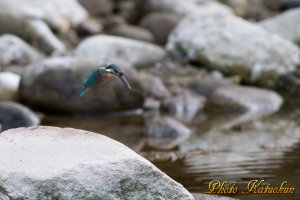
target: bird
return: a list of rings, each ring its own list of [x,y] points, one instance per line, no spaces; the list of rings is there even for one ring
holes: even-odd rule
[[[119,77],[121,80],[130,91],[131,87],[129,83],[125,77],[124,74],[120,68],[120,67],[115,64],[110,64],[106,66],[101,66],[97,69],[93,71],[88,75],[86,80],[85,80],[80,93],[80,97],[83,97],[87,91],[88,91],[91,89],[95,89],[97,86],[102,85],[109,81],[112,77],[113,75]]]

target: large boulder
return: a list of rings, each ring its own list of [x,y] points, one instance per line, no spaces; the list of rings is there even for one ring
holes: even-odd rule
[[[177,24],[180,20],[180,17],[179,17],[175,14],[168,12],[154,12],[145,16],[140,23],[141,26],[147,29],[154,35],[155,39],[156,42],[161,45],[165,45],[170,32]]]
[[[11,199],[29,199],[33,200],[56,199],[62,200],[97,199],[171,199],[186,200],[194,198],[182,185],[176,182],[169,177],[144,158],[138,155],[133,151],[122,144],[102,135],[90,132],[68,128],[63,129],[54,127],[36,127],[32,128],[23,128],[10,130],[2,133],[0,139],[0,149],[1,153],[0,170],[0,194]]]
[[[289,11],[287,11],[281,14],[274,17],[269,18],[259,23],[260,26],[265,29],[269,31],[277,34],[293,42],[298,43],[300,44],[300,30],[299,26],[300,12],[300,8],[296,8],[298,9],[293,9]]]
[[[105,63],[103,63],[97,59],[90,59],[67,57],[62,57],[58,58],[53,58],[44,60],[29,66],[21,78],[20,89],[20,96],[25,102],[37,107],[47,110],[65,112],[104,112],[115,111],[138,108],[142,106],[143,102],[143,97],[137,73],[134,69],[118,63],[122,68],[126,77],[132,86],[132,90],[128,90],[124,85],[117,77],[108,83],[100,87],[94,92],[88,93],[82,98],[79,97],[80,92],[84,81],[89,73]]]
[[[49,27],[44,21],[37,19],[27,19],[23,17],[13,15],[9,13],[0,13],[0,34],[9,34],[17,36],[21,38],[32,45],[32,46],[37,47],[41,50],[46,53],[52,53],[52,51],[64,52],[65,48],[64,44],[57,38]]]
[[[0,99],[5,100],[14,100],[18,98],[18,89],[20,81],[20,76],[16,74],[9,72],[0,72]]]
[[[169,37],[169,41],[167,47],[170,52],[179,57],[184,57],[190,60],[195,61],[211,68],[219,70],[227,74],[239,75],[244,81],[260,83],[265,86],[274,87],[277,80],[278,76],[286,73],[293,72],[300,63],[299,56],[300,52],[298,47],[290,42],[276,35],[264,30],[258,26],[240,18],[228,15],[216,15],[203,16],[195,15],[189,16],[182,20]]]
[[[30,20],[29,23],[34,31],[34,34],[36,38],[33,41],[40,50],[48,54],[53,53],[51,52],[63,53],[66,49],[65,45],[58,39],[50,29],[46,23],[40,20]]]
[[[41,58],[41,55],[37,51],[24,41],[21,39],[13,35],[5,34],[0,37],[0,65],[8,65],[12,64],[25,65],[37,60],[37,59]]]
[[[38,116],[29,109],[26,107],[20,104],[14,102],[4,101],[0,101],[0,131],[6,130],[8,129],[22,127],[35,126],[39,124],[40,120]],[[0,192],[1,194],[1,190],[0,188]]]
[[[79,0],[80,4],[93,16],[95,16],[108,15],[112,13],[114,5],[112,1],[108,0]]]
[[[210,14],[214,13],[227,14],[231,15],[232,11],[229,7],[214,0],[188,0],[190,1],[182,0],[145,0],[147,1],[142,1],[138,2],[139,9],[142,9],[148,11],[164,11],[171,12],[178,15],[179,16],[185,16],[193,13]]]
[[[154,63],[163,59],[167,55],[164,49],[155,45],[144,42],[115,36],[102,35],[98,35],[89,38],[81,42],[75,51],[75,55],[79,57],[92,57],[104,60],[108,62],[112,62],[116,58],[126,61],[129,64],[135,66],[143,66]]]
[[[255,113],[259,115],[265,116],[278,111],[283,103],[283,98],[276,93],[270,90],[246,86],[240,86],[230,85],[232,86],[227,86],[216,88],[210,95],[208,99],[209,103],[214,105],[214,107],[219,107],[231,112],[234,111],[250,112]]]
[[[116,26],[108,31],[109,34],[122,37],[148,42],[152,42],[154,41],[154,37],[152,33],[149,31],[143,28],[137,26],[125,24],[121,24],[121,25]]]
[[[87,13],[83,7],[75,0],[63,0],[65,1],[57,0],[50,0],[45,3],[44,1],[28,0],[19,1],[17,0],[5,1],[7,0],[0,0],[0,12],[9,14],[15,16],[19,16],[28,19],[38,19],[46,21],[50,26],[60,31],[66,32],[71,26],[76,26],[83,22],[87,17]]]

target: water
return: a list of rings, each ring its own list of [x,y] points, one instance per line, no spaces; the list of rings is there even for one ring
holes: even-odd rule
[[[180,152],[184,157],[179,159],[156,160],[152,161],[155,165],[171,177],[185,186],[190,192],[201,193],[207,192],[209,182],[213,180],[228,181],[237,184],[240,189],[245,189],[249,181],[256,179],[263,179],[274,186],[281,185],[279,184],[287,179],[288,183],[287,186],[296,187],[296,192],[292,195],[252,195],[254,194],[243,195],[239,193],[231,197],[243,199],[248,199],[291,200],[300,199],[300,117],[296,111],[291,114],[281,114],[272,116],[255,122],[249,123],[229,129],[223,129],[229,125],[239,117],[235,115],[230,116],[220,115],[202,116],[197,118],[188,125],[194,129],[194,134],[188,139],[180,144],[177,148],[173,149],[174,152]],[[149,140],[144,134],[144,121],[141,116],[105,117],[67,117],[47,116],[44,121],[44,125],[50,125],[62,127],[71,127],[83,129],[103,134],[120,141],[139,153],[148,152],[165,153],[171,151],[158,151],[153,148],[153,141]]]

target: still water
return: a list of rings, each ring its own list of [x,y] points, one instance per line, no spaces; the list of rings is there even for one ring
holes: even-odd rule
[[[158,154],[169,152],[181,152],[184,156],[178,159],[165,159],[151,160],[155,165],[171,177],[185,186],[190,192],[199,193],[203,193],[208,191],[209,182],[213,180],[228,181],[231,183],[236,183],[239,189],[238,193],[234,195],[228,195],[239,199],[254,200],[266,199],[271,200],[300,200],[300,112],[294,111],[291,113],[282,113],[265,118],[261,120],[245,124],[228,129],[228,124],[234,124],[239,117],[235,115],[213,114],[206,116],[201,115],[187,125],[193,129],[193,135],[184,141],[180,141],[178,145],[171,150],[159,150],[155,148],[155,141],[148,139],[145,135],[144,120],[142,116],[93,116],[62,117],[54,116],[46,116],[42,124],[63,127],[72,127],[97,132],[108,136],[123,143],[139,153],[148,152],[154,152]],[[240,190],[245,190],[248,182],[254,179],[264,179],[266,184],[270,183],[274,186],[278,186],[284,181],[288,181],[288,186],[297,188],[294,195],[242,195]],[[160,141],[157,146],[161,145]]]

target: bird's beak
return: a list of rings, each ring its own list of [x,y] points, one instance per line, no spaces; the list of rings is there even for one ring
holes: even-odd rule
[[[125,77],[124,75],[118,75],[118,76],[127,87],[130,91],[131,87],[129,83]]]
[[[109,73],[115,75],[116,75],[115,71],[111,69],[105,69],[107,73]]]

